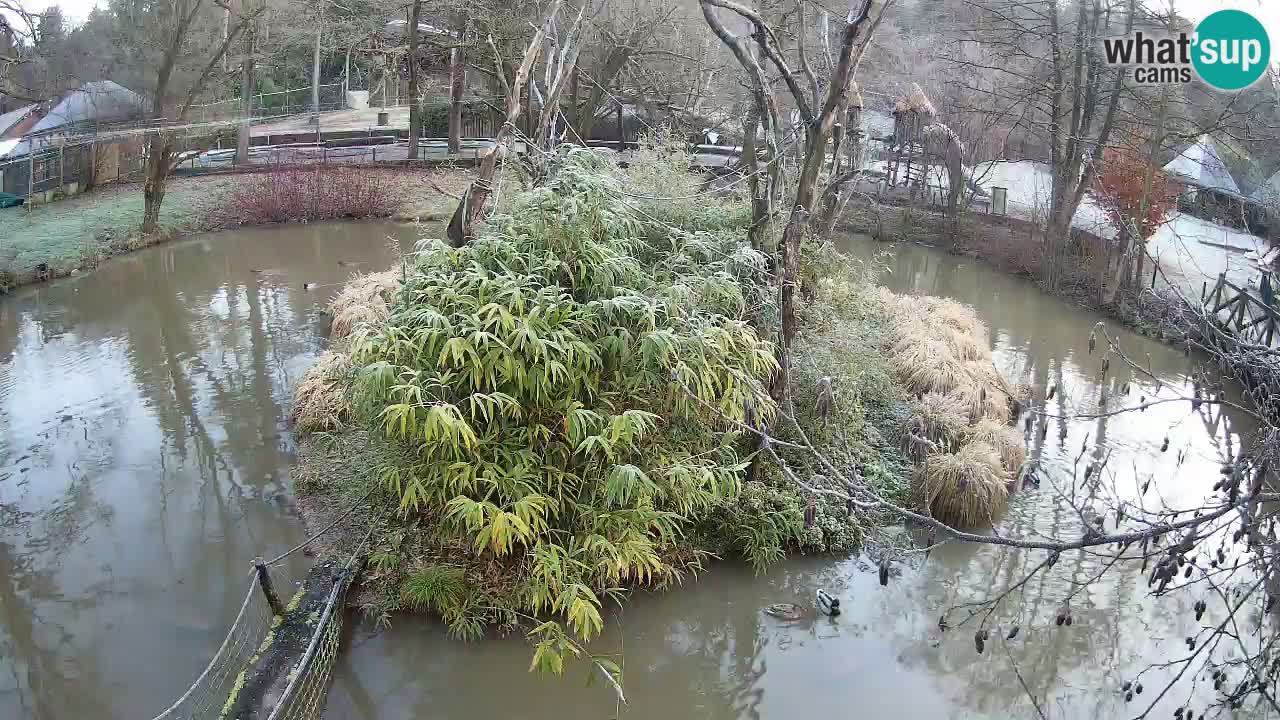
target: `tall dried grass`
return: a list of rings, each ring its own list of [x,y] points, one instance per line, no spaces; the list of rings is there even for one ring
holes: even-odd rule
[[[891,370],[912,393],[950,393],[970,381],[964,363],[953,355],[944,342],[921,336],[913,343],[904,347],[901,351],[890,355],[889,364]]]
[[[993,420],[983,420],[965,429],[964,436],[966,443],[984,443],[995,449],[999,455],[1002,468],[1012,476],[1020,469],[1026,459],[1025,437],[1017,429]]]
[[[901,296],[882,289],[879,298],[892,321],[885,345],[891,373],[919,398],[913,413],[904,424],[903,443],[912,459],[922,462],[914,481],[918,502],[938,519],[954,525],[971,527],[990,522],[1008,501],[1008,482],[1026,458],[1023,437],[1008,425],[1013,415],[1014,390],[993,365],[986,329],[971,308],[943,298]],[[929,443],[915,439],[922,435]]]
[[[926,463],[916,468],[915,487],[919,502],[937,519],[955,527],[972,528],[992,523],[997,515],[1004,507],[1008,500],[1007,476],[1001,465],[999,450],[984,442],[976,441],[963,446],[956,453],[937,453],[929,456]]]
[[[347,376],[352,368],[351,358],[345,353],[327,351],[308,369],[295,389],[293,407],[289,416],[299,432],[306,433],[341,429],[351,416],[351,407],[347,384]]]
[[[943,450],[950,450],[963,438],[967,430],[968,422],[964,405],[952,395],[931,392],[923,395],[916,404],[914,411],[907,419],[908,426],[904,430],[913,431],[930,441]]]
[[[352,277],[328,306],[333,319],[330,338],[337,340],[348,337],[359,327],[366,324],[378,324],[387,320],[390,314],[389,307],[390,294],[400,286],[400,273],[396,269]]]

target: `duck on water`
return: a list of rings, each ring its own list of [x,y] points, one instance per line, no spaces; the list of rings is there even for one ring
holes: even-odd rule
[[[789,622],[803,619],[809,615],[809,609],[794,603],[775,603],[764,608],[763,613]],[[817,612],[832,617],[838,616],[841,612],[839,599],[833,597],[824,590],[818,589],[816,593],[815,604]]]

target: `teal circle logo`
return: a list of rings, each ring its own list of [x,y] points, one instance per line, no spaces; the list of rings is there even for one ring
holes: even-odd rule
[[[1208,16],[1197,26],[1192,61],[1197,74],[1206,83],[1218,89],[1231,91],[1246,88],[1263,76],[1270,62],[1270,44],[1268,35],[1262,23],[1249,13],[1238,10],[1221,10]]]

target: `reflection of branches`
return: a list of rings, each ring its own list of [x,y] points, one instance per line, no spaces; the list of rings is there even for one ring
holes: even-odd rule
[[[1035,709],[1038,716],[1043,720],[1048,720],[1042,709],[1038,700],[1028,685],[1008,648],[1008,641],[1002,641],[1001,645],[1020,684]]]
[[[1060,603],[1056,625],[1071,624],[1071,604],[1090,605],[1089,590],[1111,575],[1143,569],[1151,598],[1176,594],[1194,599],[1197,619],[1207,611],[1207,598],[1195,596],[1214,589],[1226,614],[1187,640],[1198,649],[1191,657],[1209,658],[1207,653],[1229,641],[1240,645],[1245,658],[1229,666],[1242,668],[1245,679],[1216,680],[1226,706],[1239,707],[1251,693],[1270,705],[1272,693],[1256,678],[1280,678],[1280,665],[1265,662],[1277,640],[1276,632],[1262,632],[1257,650],[1247,650],[1234,613],[1249,607],[1264,615],[1280,602],[1260,590],[1269,576],[1280,586],[1280,571],[1270,567],[1277,560],[1274,520],[1264,509],[1280,500],[1280,492],[1269,485],[1280,458],[1280,440],[1267,412],[1230,399],[1223,389],[1230,370],[1216,383],[1200,379],[1190,393],[1171,386],[1147,362],[1138,362],[1104,329],[1098,330],[1111,362],[1094,380],[1100,385],[1125,373],[1155,386],[1155,394],[1132,405],[1106,406],[1117,401],[1091,392],[1093,407],[1068,408],[1061,362],[1053,370],[1060,393],[1056,410],[1033,409],[1041,424],[1057,421],[1065,433],[1067,420],[1086,420],[1097,425],[1098,434],[1073,447],[1065,469],[1044,468],[1055,494],[1053,526],[1046,529],[1002,525],[998,533],[984,534],[955,529],[882,496],[841,459],[816,448],[792,414],[780,410],[778,424],[785,429],[786,441],[774,439],[777,429],[748,428],[762,438],[765,456],[778,464],[784,477],[806,491],[846,500],[861,511],[904,520],[928,530],[931,539],[1045,552],[1024,566],[1008,562],[1008,571],[989,570],[996,582],[987,598],[959,600],[949,610],[970,610],[962,625],[977,617],[980,632],[992,626],[996,614],[1014,595],[1029,595],[1039,575],[1038,596]],[[1165,478],[1157,477],[1155,502],[1145,489],[1124,500],[1109,465],[1112,457],[1104,423],[1110,418],[1132,416],[1181,403],[1203,413],[1210,408],[1237,414],[1260,427],[1251,445],[1236,446],[1231,439],[1212,496],[1188,504],[1160,491]],[[1050,571],[1065,553],[1077,554],[1064,587],[1045,584]],[[1185,669],[1190,660],[1181,656],[1168,664],[1150,664],[1145,672],[1160,667],[1181,671],[1168,685],[1199,681]],[[1198,340],[1194,346],[1230,368],[1219,344]],[[1154,709],[1165,692],[1144,698]],[[813,464],[816,475],[798,469]],[[1119,629],[1102,632],[1114,639]],[[1241,543],[1240,551],[1228,548],[1228,544]],[[1067,522],[1057,526],[1059,511]],[[1127,388],[1113,397],[1127,398]],[[1134,466],[1134,486],[1141,481]]]

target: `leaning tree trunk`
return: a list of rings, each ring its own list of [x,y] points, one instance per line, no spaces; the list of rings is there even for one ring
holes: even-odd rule
[[[507,82],[501,62],[497,65],[500,80],[506,92],[506,108],[505,121],[496,134],[492,150],[483,158],[476,178],[464,193],[450,221],[447,231],[448,242],[454,247],[460,247],[470,241],[473,235],[475,222],[482,216],[492,190],[492,184],[498,161],[504,154],[522,108],[522,93],[532,68],[542,48],[545,34],[560,5],[562,0],[553,0],[544,20],[532,38],[511,83]],[[496,59],[501,57],[490,35],[488,42]]]

